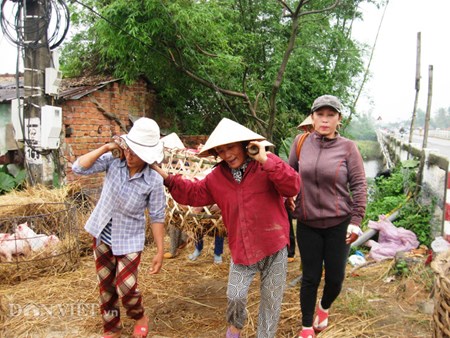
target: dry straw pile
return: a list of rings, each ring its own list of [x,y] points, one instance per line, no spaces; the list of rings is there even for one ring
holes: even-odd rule
[[[224,337],[227,325],[225,317],[227,300],[226,293],[228,274],[229,252],[226,245],[222,265],[213,264],[214,239],[205,236],[205,248],[197,261],[192,262],[186,257],[193,248],[192,242],[176,259],[164,260],[163,270],[157,275],[147,275],[155,251],[154,244],[144,249],[140,271],[139,284],[147,314],[151,320],[149,337],[171,337],[201,338]],[[0,288],[0,302],[4,308],[0,312],[0,337],[78,337],[89,338],[99,337],[102,331],[101,320],[98,310],[98,294],[93,257],[83,257],[78,270],[44,276],[36,280],[28,280],[14,286],[13,292],[7,288]],[[330,327],[318,337],[325,338],[371,337],[382,338],[431,337],[431,316],[418,311],[417,303],[427,299],[429,294],[423,286],[424,279],[420,272],[406,279],[391,279],[392,260],[366,266],[351,273],[349,267],[343,291],[333,307],[330,317]],[[284,295],[278,331],[276,338],[293,338],[300,328],[299,283],[295,282],[301,273],[298,256],[295,262],[288,264],[287,284]],[[248,320],[242,333],[243,338],[256,337],[259,296],[260,298],[258,275],[250,289],[248,304]],[[122,337],[130,337],[134,322],[126,318],[125,311],[121,308],[124,328]]]
[[[72,265],[67,258],[52,262],[53,271],[44,271],[36,260],[27,273],[34,278],[11,278],[0,285],[0,337],[84,337],[99,337],[102,332],[101,319],[99,313],[97,283],[93,258],[89,249],[93,240],[82,229],[94,203],[76,186],[53,190],[38,187],[0,197],[0,206],[9,211],[10,205],[16,205],[15,215],[32,215],[34,210],[41,214],[55,213],[55,203],[68,203],[76,206],[76,226],[79,231],[79,244],[86,249],[81,251],[78,265]],[[156,251],[155,245],[148,245],[144,250],[140,267],[139,288],[143,294],[143,304],[151,321],[149,337],[177,337],[198,338],[223,337],[227,327],[225,316],[227,302],[226,293],[230,255],[225,241],[224,264],[213,264],[214,239],[207,235],[202,255],[194,263],[186,257],[193,248],[192,242],[174,259],[164,260],[162,271],[156,275],[146,274]],[[378,338],[431,337],[433,316],[418,310],[418,305],[428,300],[432,283],[425,266],[419,263],[407,278],[393,275],[394,261],[385,261],[353,269],[349,265],[343,291],[331,309],[329,328],[320,334],[320,338],[374,337]],[[288,264],[287,282],[282,306],[277,338],[293,338],[301,327],[299,297],[301,266],[297,255],[295,262]],[[256,337],[259,300],[259,275],[251,286],[247,305],[248,319],[241,336],[246,338]],[[122,337],[130,337],[133,327],[133,321],[126,318],[125,311],[121,308],[124,328]],[[184,225],[194,233],[199,225]],[[194,162],[190,167],[204,168],[199,163]],[[65,263],[71,269],[57,268]],[[165,237],[165,246],[169,248],[169,238]],[[182,170],[187,170],[184,157]],[[0,270],[0,276],[4,278],[5,272]],[[181,164],[172,170],[181,170]],[[25,205],[34,205],[31,209]],[[172,218],[171,222],[180,222]]]
[[[58,244],[36,251],[32,251],[25,255],[14,255],[13,260],[9,262],[4,259],[0,260],[0,284],[13,284],[31,278],[35,278],[49,274],[55,274],[76,269],[80,258],[80,247],[86,246],[80,240],[80,230],[79,221],[84,222],[92,207],[88,200],[80,201],[81,191],[78,186],[72,185],[61,189],[51,189],[41,186],[30,187],[22,191],[14,191],[9,194],[0,196],[0,232],[12,234],[18,224],[28,223],[38,235],[55,235],[59,240]],[[12,239],[14,246],[18,245],[17,239]],[[36,240],[36,237],[28,237],[29,240]]]

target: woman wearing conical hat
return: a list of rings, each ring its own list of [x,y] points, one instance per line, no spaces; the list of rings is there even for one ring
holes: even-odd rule
[[[299,175],[286,163],[274,154],[266,152],[265,146],[270,144],[262,136],[231,120],[224,118],[217,126],[203,147],[198,156],[218,156],[222,161],[202,180],[194,182],[182,179],[182,175],[170,175],[157,166],[152,166],[164,177],[164,183],[168,188],[173,198],[179,203],[194,206],[217,204],[221,210],[224,223],[227,230],[231,258],[227,292],[228,301],[227,318],[229,325],[226,338],[238,338],[247,318],[246,306],[249,288],[254,277],[259,271],[261,278],[260,292],[261,296],[258,319],[257,337],[275,337],[280,313],[287,268],[287,248],[289,244],[289,224],[283,198],[295,196],[299,192],[300,184]]]

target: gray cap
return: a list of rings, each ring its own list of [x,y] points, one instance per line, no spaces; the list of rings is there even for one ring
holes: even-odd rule
[[[337,111],[338,113],[342,113],[342,105],[340,101],[337,97],[330,95],[324,95],[319,97],[318,97],[314,102],[311,109],[311,113],[323,107],[327,106],[331,107]]]

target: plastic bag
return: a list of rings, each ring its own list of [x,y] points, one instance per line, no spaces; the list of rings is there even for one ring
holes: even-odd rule
[[[356,251],[355,254],[351,255],[348,259],[349,263],[353,266],[360,266],[366,263],[366,261],[363,253],[359,251]]]
[[[378,242],[371,240],[367,241],[366,245],[370,247],[369,257],[377,261],[394,258],[396,253],[402,251],[408,251],[417,248],[419,245],[416,235],[412,231],[393,225],[383,214],[378,222],[369,221],[368,226],[371,228],[379,231]]]
[[[433,252],[437,254],[448,250],[450,249],[450,243],[445,240],[442,236],[439,236],[435,238],[435,240],[431,243],[431,247],[433,251]]]

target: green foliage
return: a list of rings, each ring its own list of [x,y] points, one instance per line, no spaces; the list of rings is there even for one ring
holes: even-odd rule
[[[376,130],[375,132],[376,121],[369,115],[365,115],[352,119],[350,123],[345,130],[347,136],[352,139],[357,140],[368,140],[376,142],[377,141]]]
[[[7,166],[5,165],[1,167],[0,168],[0,194],[4,194],[13,190],[14,189],[19,188],[25,183],[26,177],[26,171],[22,169],[18,172],[16,176],[12,175],[8,170]]]
[[[73,5],[72,17],[82,30],[63,49],[61,65],[64,72],[70,75],[92,73],[111,73],[130,82],[142,75],[149,79],[157,91],[166,116],[173,116],[173,129],[184,133],[209,134],[222,117],[229,117],[264,135],[271,135],[271,141],[277,144],[284,138],[295,135],[295,127],[309,111],[312,101],[318,96],[327,93],[337,95],[348,105],[352,102],[359,84],[358,77],[363,71],[362,47],[352,40],[350,35],[352,21],[360,16],[357,5],[363,0],[344,0],[332,11],[319,11],[332,3],[328,0],[316,0],[305,2],[261,0],[255,1],[215,0],[210,1],[158,0],[131,1],[123,0],[110,1],[86,0],[105,20],[82,8]],[[300,15],[308,11],[318,14]],[[301,4],[301,11],[294,11]],[[291,6],[289,11],[282,7]]]
[[[380,177],[369,183],[369,194],[366,215],[362,224],[366,226],[369,220],[378,221],[380,215],[386,215],[391,214],[395,209],[399,211],[398,216],[392,223],[398,227],[402,227],[415,233],[420,243],[429,246],[431,242],[431,231],[430,222],[435,203],[434,202],[427,205],[420,205],[416,200],[417,196],[413,196],[412,193],[415,189],[417,161],[409,161],[406,163],[407,169],[403,164],[395,167],[392,172],[390,178]],[[414,167],[411,166],[415,163]]]
[[[409,275],[410,274],[410,270],[408,264],[405,260],[401,259],[399,259],[393,267],[393,273],[398,276],[402,276],[405,277]]]
[[[397,227],[402,227],[415,233],[420,243],[425,245],[429,247],[431,243],[431,228],[430,223],[432,214],[432,210],[434,210],[435,205],[435,201],[434,201],[428,205],[421,205],[415,200],[413,199],[407,202],[404,207],[400,211],[399,218],[394,222]]]
[[[382,156],[379,143],[376,141],[371,141],[366,140],[362,141],[355,141],[360,151],[361,155],[364,160],[369,160],[380,159],[383,157]]]
[[[286,162],[288,162],[289,159],[290,149],[295,137],[289,137],[287,138],[282,140],[280,145],[278,148],[278,156]]]

